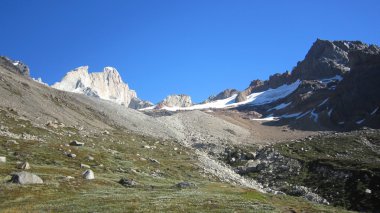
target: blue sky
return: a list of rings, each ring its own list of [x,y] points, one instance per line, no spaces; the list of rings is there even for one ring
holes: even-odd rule
[[[380,45],[380,0],[344,1],[333,0],[305,1],[291,0],[287,1],[221,0],[145,0],[124,1],[77,0],[54,1],[49,0],[0,0],[0,54],[23,61],[28,64],[34,77],[41,77],[46,82],[50,84],[60,80],[66,72],[82,65],[90,65],[90,71],[100,71],[106,66],[116,67],[125,81],[143,99],[157,102],[169,94],[190,94],[194,101],[198,102],[227,88],[245,89],[253,79],[267,79],[270,74],[291,70],[298,60],[302,60],[313,42],[318,38],[332,40],[361,40],[365,42]]]

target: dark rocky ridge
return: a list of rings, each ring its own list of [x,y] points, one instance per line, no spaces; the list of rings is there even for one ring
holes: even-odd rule
[[[14,61],[6,57],[2,56],[0,56],[0,66],[10,71],[27,77],[30,77],[30,71],[28,66],[23,63],[19,61]]]
[[[380,82],[380,47],[373,45],[368,45],[358,41],[332,41],[317,40],[307,54],[304,60],[298,63],[291,73],[287,72],[270,76],[269,80],[265,81],[256,80],[252,81],[249,87],[238,95],[237,101],[245,100],[246,96],[254,92],[259,92],[285,84],[289,84],[301,78],[301,84],[293,93],[286,97],[266,105],[258,106],[253,106],[247,105],[236,108],[242,112],[257,111],[265,117],[269,115],[278,116],[293,114],[300,114],[286,120],[289,124],[296,128],[320,130],[326,129],[347,130],[359,128],[364,125],[374,128],[380,128],[379,110],[376,111],[380,105],[380,85],[376,82]],[[290,103],[287,107],[276,110],[270,110],[274,107],[285,103]],[[325,80],[336,76],[341,76],[341,78]],[[277,125],[272,122],[271,125]],[[309,123],[312,125],[303,125]]]
[[[302,80],[318,80],[333,77],[337,75],[344,76],[350,69],[350,60],[348,56],[349,52],[368,49],[376,49],[377,47],[372,45],[370,46],[359,41],[330,41],[317,39],[312,46],[306,55],[304,60],[297,63],[292,72],[287,71],[283,73],[277,73],[269,77],[269,79],[264,81],[260,80],[254,80],[247,89],[241,92],[243,97],[255,92],[259,92],[267,90],[271,88],[276,88],[282,85],[292,83],[299,79]]]

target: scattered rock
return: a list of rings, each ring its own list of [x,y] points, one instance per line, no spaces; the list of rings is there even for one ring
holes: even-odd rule
[[[365,193],[370,194],[373,192],[369,189],[367,189],[366,188]]]
[[[91,180],[95,179],[94,172],[91,170],[89,169],[87,170],[82,174],[84,179]]]
[[[31,168],[29,163],[25,161],[26,162],[23,162],[19,164],[18,164],[17,168],[19,169],[26,170],[32,169]]]
[[[68,181],[76,178],[73,177],[71,176],[66,176],[65,175],[64,180]]]
[[[54,122],[50,121],[49,120],[46,124],[47,127],[58,128],[58,124]]]
[[[186,182],[179,182],[181,183],[177,183],[175,186],[178,188],[184,189],[185,188],[194,188],[196,185],[194,183]]]
[[[76,154],[70,153],[68,153],[67,156],[71,158],[76,158]]]
[[[34,174],[28,172],[22,171],[24,172],[13,173],[11,174],[12,178],[11,178],[10,182],[24,185],[25,184],[42,184],[43,182],[43,180],[38,176]]]
[[[89,156],[86,158],[90,161],[94,161],[94,157],[90,156]]]
[[[159,161],[155,159],[149,158],[149,160],[150,162],[160,164],[160,162]]]
[[[19,143],[15,140],[9,140],[8,139],[7,144],[11,144],[18,145]]]
[[[102,134],[107,135],[111,134],[110,133],[109,131],[105,130],[102,132]]]
[[[127,187],[132,187],[137,185],[137,183],[132,179],[125,178],[121,178],[118,183],[119,183],[124,186]]]
[[[6,157],[2,156],[0,156],[0,163],[6,163]]]
[[[80,166],[80,168],[90,169],[91,167],[91,166],[84,164],[81,163]]]
[[[68,145],[75,146],[84,146],[84,143],[83,142],[79,142],[75,140],[73,141]]]

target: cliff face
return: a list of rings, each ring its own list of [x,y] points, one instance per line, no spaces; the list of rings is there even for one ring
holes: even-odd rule
[[[149,102],[144,102],[138,99],[135,90],[130,90],[127,84],[123,82],[120,75],[116,69],[111,67],[105,67],[103,72],[89,73],[88,70],[88,66],[82,66],[71,71],[63,78],[61,82],[56,83],[51,87],[61,90],[72,92],[85,94],[85,95],[102,99],[109,100],[113,102],[133,108],[140,108],[149,105]]]
[[[332,96],[331,106],[333,109],[332,114],[332,120],[336,123],[340,123],[346,127],[351,128],[358,124],[364,124],[378,128],[380,127],[380,114],[378,113],[380,105],[380,48],[372,45],[371,47],[361,50],[350,52],[349,56],[351,70],[337,86],[336,93]]]
[[[170,95],[168,96],[161,102],[155,107],[158,109],[160,109],[166,106],[167,107],[189,107],[193,105],[192,102],[191,97],[187,95],[183,95],[183,94],[181,95]]]

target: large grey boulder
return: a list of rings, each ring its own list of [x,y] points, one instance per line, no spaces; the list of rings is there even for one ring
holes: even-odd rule
[[[22,171],[24,172],[12,173],[11,175],[12,177],[10,182],[24,185],[25,184],[42,184],[43,182],[43,180],[38,176],[34,174],[28,172]]]
[[[91,170],[89,169],[87,170],[82,174],[84,179],[91,180],[95,179],[94,172]]]
[[[2,156],[0,156],[0,163],[6,163],[6,157]]]

